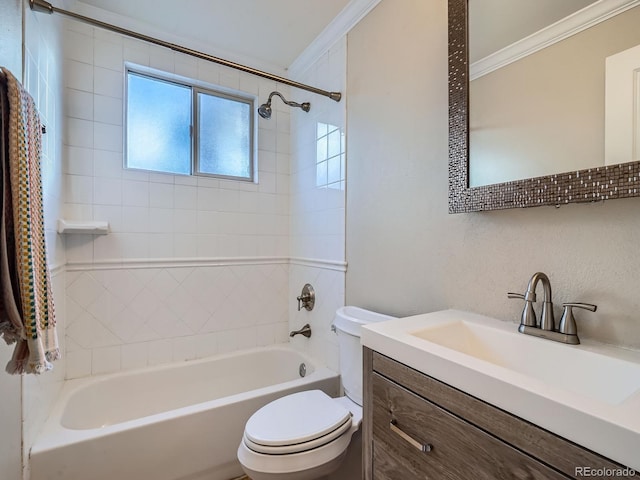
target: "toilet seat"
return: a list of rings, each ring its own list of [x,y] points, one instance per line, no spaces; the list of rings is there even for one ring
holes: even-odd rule
[[[258,453],[279,455],[296,453],[310,450],[329,443],[343,435],[351,426],[352,413],[339,402],[319,390],[312,390],[297,393],[282,397],[263,407],[253,414],[246,424],[243,441],[248,448]]]

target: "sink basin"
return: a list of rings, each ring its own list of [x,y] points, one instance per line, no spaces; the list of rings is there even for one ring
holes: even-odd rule
[[[609,404],[618,404],[640,390],[640,364],[634,363],[592,351],[532,337],[517,333],[514,325],[509,324],[509,330],[467,321],[453,321],[409,333],[414,336],[473,357],[480,360],[533,377],[555,387],[566,389]]]
[[[637,453],[640,442],[640,352],[597,343],[582,339],[581,345],[569,345],[518,333],[517,324],[462,311],[448,310],[370,324],[362,327],[361,340],[363,345],[425,374],[609,458],[640,471],[640,457]]]

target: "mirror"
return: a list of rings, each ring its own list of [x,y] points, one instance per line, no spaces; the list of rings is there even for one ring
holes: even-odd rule
[[[638,195],[638,162],[629,162],[639,154],[632,141],[634,124],[631,120],[627,129],[605,127],[606,122],[618,126],[620,122],[613,114],[627,118],[632,115],[633,101],[617,100],[618,107],[605,109],[605,65],[610,69],[606,60],[640,43],[640,9],[638,1],[620,0],[595,1],[591,0],[531,0],[535,12],[526,13],[524,25],[530,27],[528,31],[521,28],[502,0],[449,0],[450,167],[449,172],[449,204],[451,213],[591,201]],[[539,15],[545,3],[562,4],[565,8],[546,20]],[[482,32],[478,17],[488,15],[493,25],[491,35]],[[558,22],[546,29],[547,39],[540,40],[538,31],[547,21]],[[475,39],[479,34],[485,43],[468,46],[467,38]],[[499,43],[486,42],[494,33],[502,33]],[[634,96],[633,82],[625,80],[626,89]],[[514,43],[520,32],[530,36],[524,41]],[[629,70],[629,62],[622,58],[620,68]],[[504,24],[506,28],[499,32],[496,24]],[[555,43],[548,39],[550,29]],[[636,104],[636,114],[640,119],[640,110]],[[640,59],[640,49],[633,56]],[[523,2],[518,2],[518,10],[522,9]],[[470,68],[470,55],[475,59]],[[616,85],[607,78],[607,85]],[[548,60],[556,62],[550,68]],[[617,86],[613,92],[625,89]],[[584,17],[589,9],[591,17]]]

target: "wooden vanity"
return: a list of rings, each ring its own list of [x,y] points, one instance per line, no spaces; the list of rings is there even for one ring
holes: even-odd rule
[[[640,478],[638,474],[630,477],[625,467],[409,367],[364,346],[363,472],[365,480],[422,480],[426,479],[469,480],[533,479],[546,480],[577,478]]]

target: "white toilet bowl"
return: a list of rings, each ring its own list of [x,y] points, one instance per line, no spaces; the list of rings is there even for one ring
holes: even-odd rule
[[[342,307],[336,313],[333,325],[338,336],[340,359],[340,372],[346,396],[333,399],[320,390],[305,391],[281,397],[256,411],[247,422],[237,455],[244,471],[254,480],[316,480],[337,470],[346,455],[353,434],[358,431],[362,421],[362,354],[360,342],[360,328],[363,324],[392,319],[392,317],[353,307]]]
[[[297,393],[283,397],[270,403],[256,412],[247,422],[243,438],[238,450],[238,458],[245,472],[254,480],[313,480],[333,472],[340,464],[346,454],[352,436],[360,426],[362,418],[362,407],[356,404],[346,397],[332,398],[319,390],[312,390]]]

